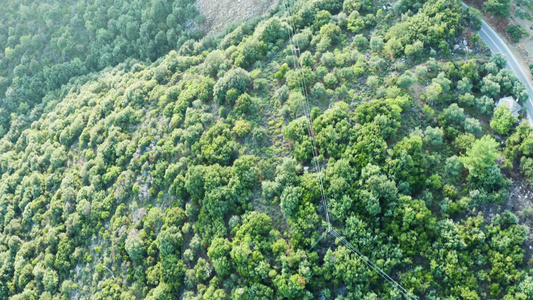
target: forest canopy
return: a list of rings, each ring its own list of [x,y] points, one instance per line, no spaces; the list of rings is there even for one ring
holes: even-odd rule
[[[533,299],[533,278],[527,218],[531,213],[506,210],[510,192],[518,185],[533,182],[533,131],[528,124],[495,102],[506,95],[523,102],[528,98],[524,85],[505,67],[506,57],[491,54],[476,36],[478,20],[456,0],[402,0],[397,2],[358,0],[281,1],[269,16],[233,24],[218,36],[203,37],[195,30],[202,19],[192,1],[72,1],[12,2],[1,8],[0,43],[5,51],[0,60],[2,96],[0,144],[0,299],[403,299],[402,293],[372,270],[344,239],[409,292],[413,299]],[[326,208],[332,225],[343,238],[326,235]]]

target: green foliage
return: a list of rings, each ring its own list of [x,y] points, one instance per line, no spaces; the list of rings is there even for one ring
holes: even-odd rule
[[[171,50],[179,48],[185,41],[198,36],[198,32],[183,29],[188,24],[196,24],[197,9],[190,0],[175,0],[173,1],[137,1],[127,6],[110,1],[89,1],[85,3],[54,1],[43,3],[7,3],[1,7],[2,24],[13,24],[2,29],[0,47],[5,50],[6,59],[2,64],[0,90],[2,97],[7,97],[5,109],[10,113],[22,113],[38,104],[47,93],[59,88],[71,79],[81,76],[134,59],[154,61]],[[1,118],[0,123],[6,130],[10,127],[11,120]],[[9,86],[12,92],[5,94]]]
[[[501,154],[497,149],[499,145],[491,136],[485,135],[480,139],[475,141],[469,149],[467,149],[466,156],[462,157],[461,160],[465,166],[469,171],[470,176],[475,177],[486,177],[488,168],[494,165],[497,159]]]
[[[522,37],[527,36],[529,36],[529,32],[518,25],[509,25],[505,30],[506,32],[510,34],[512,38],[514,43],[518,43]],[[521,8],[516,8],[519,9]]]
[[[358,11],[360,10],[362,5],[361,1],[357,0],[345,0],[343,4],[343,12],[349,15],[354,11]]]
[[[316,50],[319,52],[323,52],[330,48],[331,46],[335,45],[340,42],[341,38],[341,30],[339,26],[331,23],[324,25],[320,28],[319,35],[313,40],[316,44]]]
[[[475,139],[491,132],[482,113],[492,113],[495,99],[508,94],[523,100],[528,91],[504,66],[506,60],[496,55],[489,61],[473,52],[467,62],[446,56],[450,41],[463,40],[475,24],[476,14],[462,9],[457,1],[400,1],[389,11],[368,0],[296,2],[288,16],[282,4],[270,16],[230,26],[225,32],[199,40],[181,41],[200,20],[181,14],[195,9],[191,1],[154,1],[9,4],[0,31],[0,41],[5,47],[0,86],[12,108],[0,110],[0,118],[8,121],[0,139],[0,298],[5,299],[59,299],[72,297],[102,299],[291,299],[391,299],[400,297],[388,283],[378,279],[354,253],[328,237],[317,242],[326,228],[320,182],[336,229],[360,251],[419,298],[479,299],[483,297],[527,299],[531,295],[524,252],[526,232],[521,218],[497,210],[493,219],[477,214],[477,206],[488,203],[501,204],[508,198],[509,174],[520,173],[533,179],[533,131],[524,123],[508,133],[503,161],[492,138]],[[287,41],[289,24],[293,24],[303,70],[291,70],[293,41]],[[53,23],[35,18],[34,7],[53,13]],[[118,64],[93,75],[76,76]],[[31,94],[47,86],[48,95]],[[426,59],[431,49],[438,59]],[[421,96],[418,86],[429,86]],[[311,120],[302,116],[310,108]]]
[[[260,39],[265,42],[270,43],[275,43],[280,39],[285,39],[286,37],[287,32],[283,27],[282,29],[282,24],[279,18],[270,18],[266,23],[262,32],[260,36]]]
[[[425,132],[426,141],[430,144],[434,146],[438,146],[442,144],[443,142],[443,133],[441,129],[437,128],[433,128],[429,126],[425,130],[424,134]]]
[[[476,9],[469,6],[464,10],[464,17],[470,24],[470,25],[474,30],[479,31],[481,28],[482,24],[481,19],[482,19],[480,11]]]
[[[382,50],[384,46],[384,44],[383,39],[379,36],[372,36],[370,40],[370,47],[372,50],[377,52]]]
[[[491,120],[490,125],[495,131],[503,135],[507,135],[512,127],[518,123],[518,118],[514,117],[509,109],[506,105],[500,105],[494,110],[494,114]]]
[[[526,13],[525,10],[520,7],[517,7],[515,10],[515,16],[521,19],[524,19],[526,17]]]
[[[467,93],[463,95],[459,95],[458,102],[460,106],[465,107],[473,107],[476,102],[475,101],[475,96],[469,93]]]
[[[485,95],[484,95],[479,98],[475,98],[475,108],[479,110],[481,112],[479,113],[488,114],[492,114],[492,113],[494,109],[494,100],[491,98]]]
[[[456,176],[460,175],[463,169],[463,164],[460,157],[455,156],[453,156],[448,158],[447,157],[445,169],[446,173],[447,173],[452,176]]]
[[[213,90],[214,96],[215,101],[220,105],[224,104],[228,101],[227,96],[229,92],[234,88],[238,94],[237,96],[246,92],[249,87],[251,83],[251,78],[248,72],[240,68],[236,68],[228,72],[224,77],[220,78],[214,86]],[[231,105],[235,104],[230,102],[229,104]]]
[[[505,67],[507,63],[507,59],[505,54],[500,53],[496,53],[491,56],[490,61],[496,64],[499,68],[503,68]]]
[[[358,33],[365,28],[365,22],[361,16],[360,15],[358,11],[352,11],[349,15],[347,19],[347,25],[348,29],[354,33]]]
[[[342,9],[344,1],[340,0],[321,0],[317,1],[316,5],[319,10],[326,10],[333,14],[337,13]]]
[[[133,235],[135,236],[128,237],[126,240],[125,245],[125,249],[130,257],[134,260],[138,260],[142,258],[143,257],[144,249],[144,243],[141,237],[137,235]]]
[[[315,19],[313,23],[312,27],[314,30],[315,31],[319,31],[321,27],[327,24],[331,21],[332,17],[331,13],[329,11],[325,10],[321,10],[315,15]]]
[[[441,51],[445,52],[449,51],[447,43],[441,43],[441,40],[448,38],[454,35],[456,29],[459,25],[461,18],[461,5],[457,2],[448,3],[440,1],[427,1],[426,5],[422,6],[422,1],[402,0],[395,5],[399,6],[401,11],[406,11],[411,8],[415,8],[416,13],[404,22],[398,22],[392,27],[388,31],[385,36],[386,43],[385,48],[387,52],[395,57],[401,57],[405,52],[407,45],[413,45],[418,41],[422,42],[424,46],[429,46],[438,47]],[[448,26],[444,28],[437,29],[438,23],[437,19],[445,19]],[[414,52],[409,49],[408,53]],[[414,47],[419,49],[419,46]]]
[[[223,52],[219,50],[215,50],[211,52],[206,56],[204,63],[206,71],[209,76],[214,77],[217,75],[221,68],[225,60],[225,57]]]
[[[484,3],[484,9],[490,12],[494,15],[500,17],[504,17],[509,16],[510,12],[510,8],[511,0],[489,0]]]
[[[452,81],[447,78],[444,72],[440,72],[437,77],[432,80],[433,83],[435,83],[439,84],[442,88],[442,90],[444,93],[448,93],[450,90]]]
[[[397,83],[397,85],[401,88],[407,89],[408,88],[414,84],[415,84],[417,80],[414,74],[409,71],[407,71],[399,77]]]
[[[478,136],[482,131],[482,127],[481,126],[480,121],[474,118],[467,117],[465,120],[464,125],[465,132],[473,134],[474,136]]]
[[[459,107],[457,104],[453,103],[447,108],[443,111],[443,117],[448,121],[453,124],[461,124],[464,122],[465,118],[464,109]]]
[[[434,82],[426,88],[426,94],[428,99],[433,102],[436,102],[441,94],[442,94],[443,90],[442,86],[438,83],[436,82]]]
[[[293,156],[299,161],[303,161],[307,162],[311,159],[312,153],[311,146],[312,144],[310,140],[308,135],[309,131],[309,122],[306,117],[304,117],[294,120],[287,126],[283,128],[283,133],[284,137],[294,142]]]
[[[279,80],[277,81],[282,81],[285,76],[285,75],[290,69],[288,65],[286,63],[281,66],[279,71],[274,75],[275,79]]]
[[[180,248],[182,243],[182,236],[179,230],[176,226],[171,226],[161,231],[157,237],[157,245],[161,255],[164,256],[175,254],[173,253]]]

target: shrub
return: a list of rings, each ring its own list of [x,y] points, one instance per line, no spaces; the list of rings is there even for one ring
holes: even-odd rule
[[[235,69],[230,71],[223,77],[218,80],[214,87],[214,96],[216,103],[220,105],[225,103],[226,99],[227,92],[232,89],[235,89],[239,95],[245,92],[249,87],[251,83],[251,77],[248,72],[240,68]]]
[[[234,133],[239,137],[243,137],[247,135],[251,131],[252,127],[251,124],[243,120],[239,120],[237,121],[236,121],[233,129]]]
[[[128,237],[126,240],[125,245],[125,249],[129,256],[134,260],[138,260],[142,258],[143,257],[144,247],[144,243],[140,236],[136,236]]]
[[[471,94],[469,93],[465,93],[467,94],[461,95],[458,98],[458,102],[460,106],[466,107],[470,107],[474,106],[475,101],[475,97]]]
[[[325,84],[327,88],[334,89],[338,82],[337,78],[336,77],[333,73],[328,73],[324,78],[324,84]]]
[[[330,68],[335,66],[335,64],[336,60],[334,55],[330,52],[325,52],[324,54],[323,52],[321,59],[320,59],[322,64],[323,64]]]
[[[406,71],[405,73],[401,75],[398,79],[397,84],[400,88],[407,89],[411,86],[416,83],[417,80],[414,74],[409,71]]]
[[[510,34],[512,38],[514,43],[515,43],[519,42],[521,38],[525,36],[529,36],[529,32],[525,30],[519,26],[515,25],[509,25],[505,30],[506,32]]]
[[[480,112],[484,114],[491,114],[494,108],[494,100],[491,98],[487,96],[483,96],[475,99],[475,108],[479,110],[479,112]]]

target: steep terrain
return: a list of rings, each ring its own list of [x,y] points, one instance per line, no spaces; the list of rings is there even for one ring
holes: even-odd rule
[[[495,108],[495,100],[508,95],[524,100],[524,86],[505,68],[505,57],[485,55],[484,46],[471,35],[479,20],[455,0],[399,1],[391,7],[384,1],[326,0],[291,2],[290,11],[280,4],[271,17],[241,22],[220,35],[190,41],[151,63],[131,57],[111,68],[71,79],[68,83],[46,93],[44,99],[16,118],[0,142],[0,298],[34,299],[402,299],[400,292],[376,273],[340,239],[320,238],[325,228],[320,186],[322,177],[332,224],[352,245],[411,294],[422,299],[531,299],[533,295],[529,230],[522,217],[505,210],[516,188],[506,174],[521,173],[514,177],[525,185],[533,179],[533,130],[503,107]],[[303,104],[309,103],[311,124]],[[325,166],[319,174],[315,163]]]

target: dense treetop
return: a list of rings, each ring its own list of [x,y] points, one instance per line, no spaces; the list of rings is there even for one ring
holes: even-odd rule
[[[0,8],[0,47],[3,51],[0,55],[0,97],[3,101],[0,105],[0,137],[8,130],[11,124],[10,113],[28,114],[31,108],[38,103],[47,92],[59,88],[72,78],[115,65],[129,58],[134,58],[146,61],[154,61],[172,49],[177,49],[190,38],[197,36],[195,21],[202,19],[197,15],[193,0],[114,1],[100,0],[81,1],[7,1]]]
[[[0,298],[25,299],[403,299],[399,292],[373,272],[358,256],[329,235],[315,244],[325,230],[319,180],[322,175],[332,223],[354,246],[419,299],[532,299],[531,259],[525,250],[529,231],[522,217],[499,207],[509,196],[511,170],[519,170],[525,181],[533,181],[533,131],[494,103],[500,97],[511,96],[524,101],[524,86],[504,68],[505,57],[489,56],[472,31],[477,23],[471,11],[463,11],[458,0],[399,1],[391,7],[383,1],[323,0],[291,2],[290,15],[283,0],[271,16],[234,25],[220,36],[185,42],[175,51],[183,35],[152,52],[139,36],[126,42],[134,48],[122,59],[106,63],[45,89],[25,109],[14,112],[0,142]],[[46,69],[73,63],[76,57],[84,67],[105,30],[113,41],[129,34],[110,30],[112,16],[105,26],[86,16],[101,17],[97,9],[116,6],[109,3],[88,4],[67,2],[60,16],[82,10],[88,37],[80,41],[80,53],[60,59],[46,47],[26,52]],[[152,2],[137,6],[139,27],[152,17],[159,33],[186,27],[190,18],[169,8],[176,7],[194,13],[190,2]],[[5,19],[18,20],[34,13],[37,5],[7,5]],[[6,72],[10,91],[41,80],[35,74],[20,76]],[[49,36],[63,35],[49,16],[42,16]],[[302,69],[294,68],[293,57],[297,43]],[[311,103],[310,122],[302,105],[306,98]],[[20,36],[33,31],[26,21],[20,29]],[[453,48],[466,38],[469,49]],[[25,56],[22,45],[13,54]],[[42,11],[54,11],[44,1]],[[314,168],[316,162],[323,166],[321,174]],[[132,1],[116,7],[133,7]],[[494,214],[481,213],[491,206]],[[94,37],[88,28],[98,28]]]

